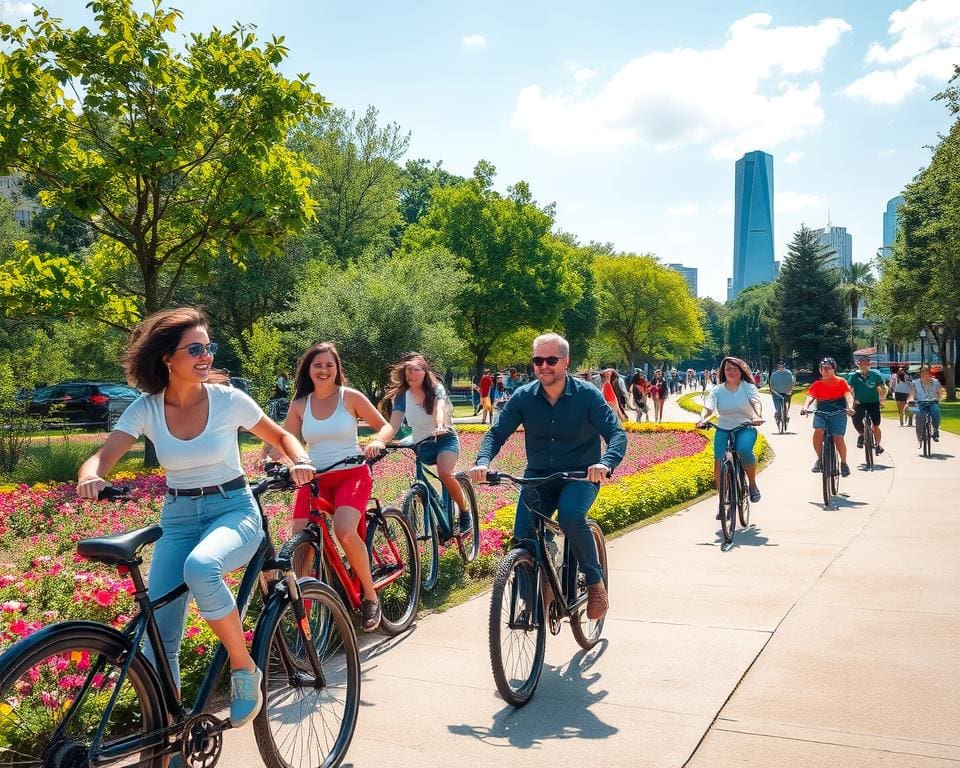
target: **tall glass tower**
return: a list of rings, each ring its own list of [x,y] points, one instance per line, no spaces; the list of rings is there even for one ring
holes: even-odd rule
[[[736,162],[735,187],[735,219],[733,269],[733,276],[728,298],[734,298],[744,289],[755,284],[774,281],[775,275],[773,233],[773,156],[761,151],[754,151],[746,154]]]
[[[896,237],[898,221],[898,216],[899,208],[904,204],[905,200],[903,196],[899,195],[889,200],[883,215],[883,245],[881,251],[884,257],[891,255]]]

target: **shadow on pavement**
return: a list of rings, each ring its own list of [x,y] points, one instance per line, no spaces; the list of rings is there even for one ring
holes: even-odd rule
[[[375,632],[369,633],[357,632],[360,657],[361,681],[369,679],[368,675],[378,667],[376,661],[379,656],[400,644],[415,633],[418,625],[414,623],[409,629],[394,637],[384,636]],[[372,703],[364,700],[361,693],[360,706],[371,706]],[[361,683],[361,692],[363,688]]]
[[[453,734],[472,737],[494,746],[528,749],[548,740],[563,739],[603,739],[617,733],[619,729],[602,722],[589,707],[607,697],[607,690],[591,691],[590,686],[598,682],[601,676],[599,672],[588,673],[591,667],[607,648],[608,642],[604,638],[591,651],[581,651],[564,667],[545,664],[537,690],[530,702],[520,710],[508,705],[496,713],[490,726],[448,725],[448,731]]]
[[[774,543],[770,543],[769,539],[760,532],[763,531],[752,524],[750,527],[738,529],[735,533],[731,547],[732,548],[743,546],[755,547],[764,546],[768,546],[775,547],[780,545]]]

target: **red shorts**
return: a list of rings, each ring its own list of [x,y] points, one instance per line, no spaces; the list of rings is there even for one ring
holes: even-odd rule
[[[331,504],[333,509],[346,506],[356,509],[362,513],[366,508],[371,495],[373,481],[369,466],[363,465],[340,470],[332,471],[316,476],[319,486],[320,498]],[[293,515],[293,519],[306,519],[310,516],[311,493],[308,485],[299,488],[296,494]]]

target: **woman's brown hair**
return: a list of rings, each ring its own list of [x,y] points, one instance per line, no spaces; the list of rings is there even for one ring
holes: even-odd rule
[[[169,384],[169,372],[164,357],[174,353],[184,333],[193,328],[201,327],[209,332],[209,320],[202,310],[192,307],[182,307],[159,311],[148,316],[133,330],[122,360],[122,365],[130,384],[149,394],[158,394]]]
[[[294,382],[294,389],[293,400],[305,397],[314,390],[314,385],[310,375],[310,367],[315,357],[320,354],[325,353],[331,354],[335,361],[337,370],[335,381],[335,386],[349,386],[337,348],[333,342],[324,342],[315,344],[305,351],[298,362]]]
[[[726,379],[725,367],[728,362],[740,368],[742,379],[740,380],[753,385],[754,381],[753,375],[745,361],[737,357],[731,356],[726,356],[721,360],[718,372],[718,379],[720,383],[725,383]]]
[[[433,415],[436,399],[436,391],[440,383],[439,377],[429,362],[423,354],[414,352],[405,355],[397,362],[391,366],[389,378],[383,399],[379,402],[378,406],[381,412],[388,417],[396,397],[407,392],[409,388],[405,373],[407,365],[415,362],[424,368],[425,374],[423,385],[424,393],[423,410],[429,414]]]

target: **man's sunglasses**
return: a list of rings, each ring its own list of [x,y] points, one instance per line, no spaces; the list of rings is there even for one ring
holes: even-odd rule
[[[188,354],[193,357],[198,357],[205,352],[212,356],[216,355],[219,346],[217,342],[211,342],[207,344],[193,343],[176,348],[177,350],[182,349],[187,350]]]
[[[534,356],[530,359],[534,367],[540,367],[546,364],[550,366],[556,366],[560,359],[560,357],[551,355],[546,357],[538,356]]]

